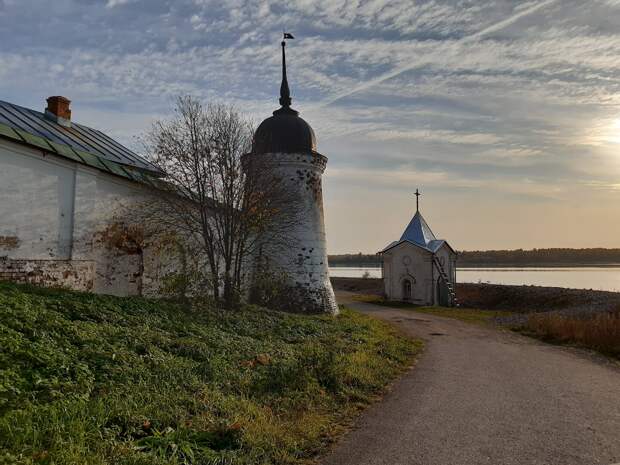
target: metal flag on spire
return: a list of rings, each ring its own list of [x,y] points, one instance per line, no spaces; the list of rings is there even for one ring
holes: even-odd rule
[[[286,39],[294,39],[294,37],[291,33],[283,32],[283,39],[281,43],[282,49],[282,81],[280,89],[280,97],[279,102],[282,107],[289,108],[292,100],[290,96],[290,92],[287,79],[286,68],[286,60],[285,53]]]

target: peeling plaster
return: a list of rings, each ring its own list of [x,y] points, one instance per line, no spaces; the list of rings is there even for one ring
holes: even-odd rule
[[[20,239],[16,236],[0,236],[0,250],[14,250],[18,248],[20,244]]]

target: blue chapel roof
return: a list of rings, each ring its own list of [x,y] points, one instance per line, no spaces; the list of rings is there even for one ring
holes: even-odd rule
[[[437,239],[419,211],[417,211],[400,238],[400,242],[406,240],[427,248],[430,242]]]
[[[407,242],[415,245],[433,253],[437,252],[443,244],[447,244],[451,248],[445,240],[437,239],[420,212],[416,210],[416,212],[404,231],[399,240],[391,243],[380,252],[381,253],[404,242]]]

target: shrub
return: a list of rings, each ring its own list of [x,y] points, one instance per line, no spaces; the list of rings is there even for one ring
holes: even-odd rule
[[[272,271],[265,266],[256,271],[256,275],[253,280],[249,298],[252,303],[258,305],[277,309],[286,307],[290,299],[289,288],[286,283],[286,279],[283,274]]]

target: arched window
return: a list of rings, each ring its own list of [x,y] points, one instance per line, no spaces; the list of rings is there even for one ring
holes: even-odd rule
[[[410,280],[408,279],[404,279],[402,283],[402,299],[405,300],[411,300],[412,294],[412,284]]]

